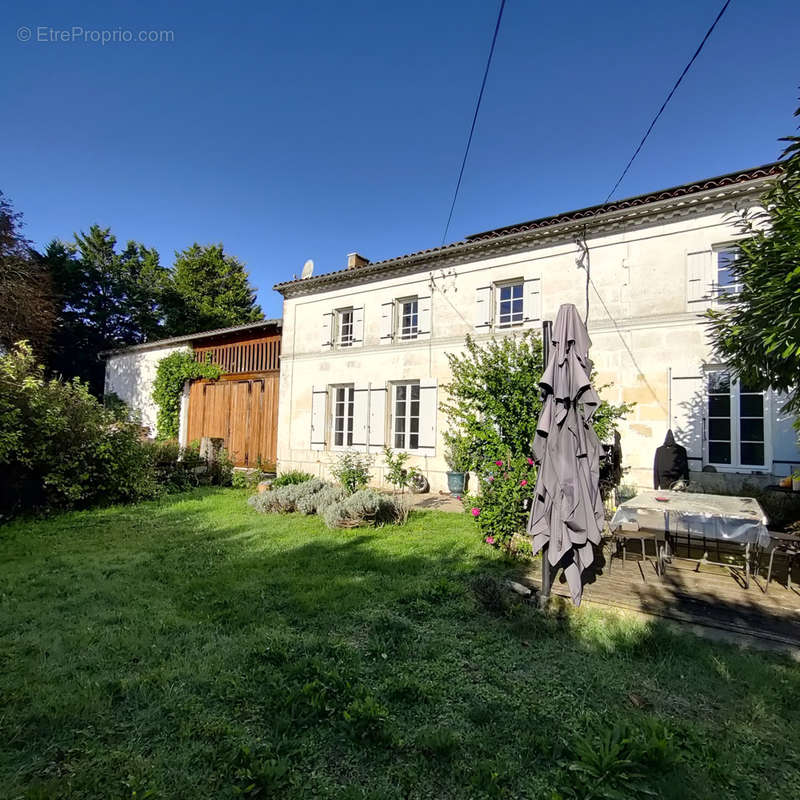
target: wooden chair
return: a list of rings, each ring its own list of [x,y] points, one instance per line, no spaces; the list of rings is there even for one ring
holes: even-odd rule
[[[610,553],[608,561],[609,576],[611,572],[613,555],[618,555],[620,543],[622,547],[622,559],[623,567],[626,560],[627,550],[627,543],[629,539],[639,540],[641,544],[642,560],[646,561],[646,542],[650,541],[654,542],[656,572],[659,577],[663,577],[664,564],[662,543],[666,540],[666,533],[662,530],[640,527],[639,522],[623,522],[617,530],[612,532]]]

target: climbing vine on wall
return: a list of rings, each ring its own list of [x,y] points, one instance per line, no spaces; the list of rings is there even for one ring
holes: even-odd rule
[[[204,363],[196,361],[193,353],[188,351],[176,351],[162,359],[158,363],[152,396],[158,407],[157,418],[157,439],[178,439],[181,397],[186,380],[203,379],[217,380],[223,371],[219,366],[208,361]]]

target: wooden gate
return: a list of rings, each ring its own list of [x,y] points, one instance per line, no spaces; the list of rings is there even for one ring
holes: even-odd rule
[[[256,377],[238,378],[234,376],[224,376],[218,381],[194,381],[190,387],[188,422],[188,442],[198,440],[204,436],[223,437],[229,456],[236,466],[255,467],[259,464],[275,463],[277,451],[278,400],[279,394],[279,372],[274,372]]]

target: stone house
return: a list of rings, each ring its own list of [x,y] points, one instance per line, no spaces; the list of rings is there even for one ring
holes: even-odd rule
[[[386,444],[409,452],[436,491],[446,489],[442,436],[446,423],[438,408],[442,384],[449,376],[446,354],[462,350],[466,333],[480,341],[542,327],[542,320],[553,319],[561,303],[574,303],[582,312],[589,298],[588,324],[599,385],[612,384],[605,392],[607,400],[636,402],[635,410],[620,428],[628,484],[651,486],[654,452],[670,427],[689,452],[691,469],[715,471],[714,481],[770,483],[800,462],[792,421],[780,413],[781,398],[743,385],[713,355],[700,315],[736,287],[729,270],[740,234],[734,212],[756,206],[767,182],[781,170],[777,163],[472,235],[459,242],[374,263],[353,252],[344,269],[275,285],[284,298],[277,457],[280,469],[299,468],[325,477],[337,452],[350,449],[373,454],[376,480],[383,481],[382,449]]]

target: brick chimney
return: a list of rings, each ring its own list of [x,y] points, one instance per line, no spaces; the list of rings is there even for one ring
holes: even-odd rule
[[[354,269],[368,265],[370,263],[368,259],[355,252],[347,254],[347,269]]]

